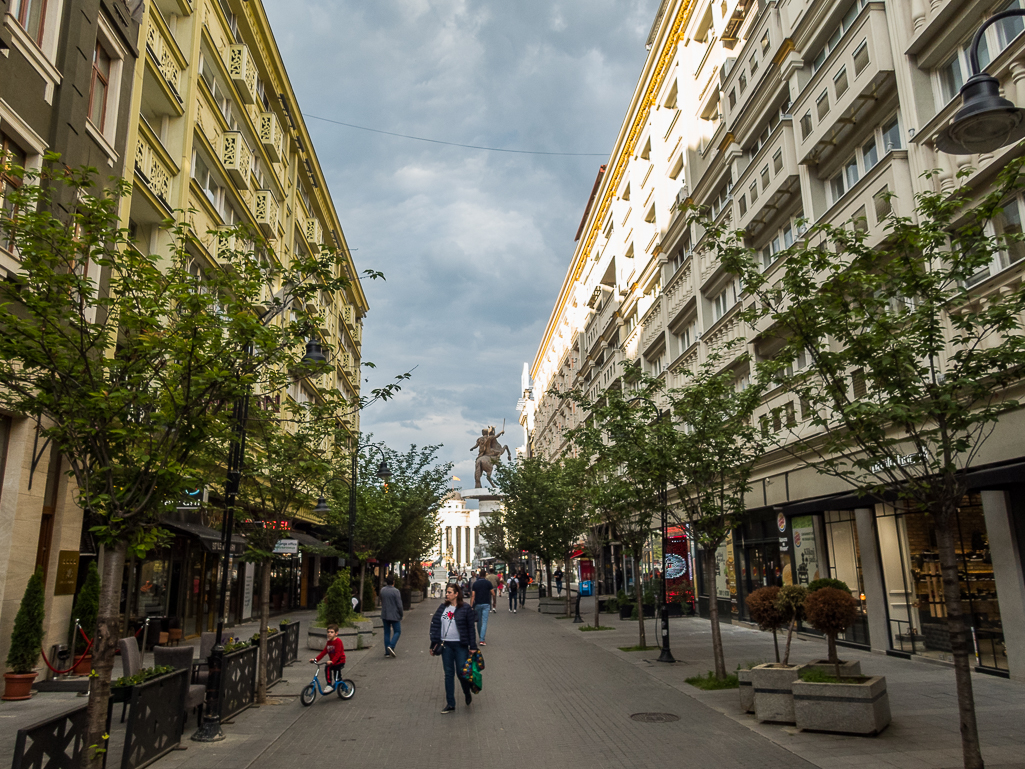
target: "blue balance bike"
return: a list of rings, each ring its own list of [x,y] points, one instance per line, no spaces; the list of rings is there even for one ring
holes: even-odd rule
[[[302,705],[307,706],[313,705],[318,693],[325,696],[332,691],[329,684],[326,690],[319,680],[320,669],[324,662],[316,662],[317,669],[311,682],[301,693],[300,698]],[[334,690],[340,699],[347,700],[351,699],[355,693],[355,685],[352,680],[340,678],[335,682]]]

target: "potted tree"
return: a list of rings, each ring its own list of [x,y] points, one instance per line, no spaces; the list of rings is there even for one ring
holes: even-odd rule
[[[754,705],[756,717],[759,722],[772,722],[795,723],[792,685],[799,678],[800,666],[790,666],[789,660],[792,638],[797,622],[803,615],[803,606],[807,591],[801,586],[789,585],[778,589],[775,606],[788,630],[782,662],[759,665],[752,669],[752,683],[754,690]]]
[[[88,675],[91,669],[92,661],[89,644],[80,632],[75,632],[74,625],[76,618],[83,632],[90,638],[95,637],[100,589],[100,579],[95,559],[89,563],[86,579],[74,602],[71,628],[73,635],[71,644],[72,660],[76,661],[73,671],[75,675]]]
[[[786,621],[776,605],[780,588],[775,586],[765,586],[754,591],[745,599],[751,619],[764,631],[771,631],[773,636],[776,663],[780,661],[777,630],[785,626]],[[740,700],[742,712],[754,712],[754,698],[753,673],[750,668],[746,669],[740,668],[738,674]]]
[[[45,599],[42,569],[38,568],[29,580],[15,620],[7,662],[9,672],[5,673],[5,690],[2,700],[25,700],[31,698],[31,688],[37,674],[34,669],[39,657],[43,635],[44,607]]]
[[[838,657],[836,643],[837,635],[845,630],[857,619],[857,606],[845,583],[838,580],[822,580],[813,581],[809,586],[804,606],[804,613],[809,624],[815,629],[823,633],[827,637],[828,660],[818,660],[804,667],[808,669],[831,670],[837,678],[861,675],[860,661],[841,662]]]

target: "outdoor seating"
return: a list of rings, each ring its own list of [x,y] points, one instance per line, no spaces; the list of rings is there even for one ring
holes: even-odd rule
[[[142,655],[140,651],[138,641],[134,636],[119,639],[119,647],[122,663],[122,676],[129,677],[136,675],[142,669]],[[127,707],[127,700],[123,702],[121,722],[124,723]]]
[[[166,665],[178,669],[187,669],[192,675],[194,647],[188,646],[154,646],[154,664],[160,666]],[[191,677],[185,703],[186,712],[193,709],[197,709],[197,727],[202,722],[202,709],[205,699],[206,687],[202,684],[191,683]]]

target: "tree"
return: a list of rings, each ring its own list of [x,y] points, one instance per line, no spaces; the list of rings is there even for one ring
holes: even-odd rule
[[[761,368],[762,381],[781,384],[802,402],[802,425],[793,418],[777,440],[782,449],[878,500],[895,498],[907,511],[927,514],[935,527],[957,691],[965,767],[982,767],[971,678],[971,644],[962,606],[955,541],[957,508],[967,490],[967,473],[1001,416],[1021,406],[1007,389],[1020,380],[1025,353],[1025,337],[1022,333],[1025,288],[1010,282],[996,290],[980,279],[994,262],[1011,260],[1021,250],[1022,234],[1000,220],[1003,203],[1023,187],[1023,157],[1010,160],[987,195],[962,185],[951,194],[927,191],[917,195],[914,217],[904,219],[893,210],[884,218],[882,242],[873,242],[860,222],[813,225],[801,240],[779,255],[778,268],[763,273],[739,235],[707,225],[725,268],[742,277],[745,291],[754,298],[746,319],[761,330],[760,342],[777,337],[781,346]]]
[[[849,591],[828,586],[813,590],[810,586],[804,605],[805,616],[813,627],[826,635],[828,646],[828,660],[835,665],[836,677],[840,677],[840,664],[836,647],[836,637],[857,620],[857,606]]]
[[[772,631],[776,663],[780,662],[777,631],[787,624],[783,616],[777,608],[777,601],[780,588],[776,586],[765,586],[755,590],[748,595],[745,600],[751,619],[764,631]]]
[[[542,560],[546,568],[548,596],[552,595],[552,564],[557,561],[568,563],[573,548],[586,527],[587,519],[586,497],[583,479],[587,466],[585,461],[570,456],[555,462],[536,456],[520,459],[515,463],[498,465],[496,484],[504,496],[502,522],[511,540],[521,550],[532,552]],[[566,603],[569,614],[569,591],[567,591]]]
[[[71,649],[72,660],[76,659],[80,653],[86,653],[87,643],[78,632],[74,632],[75,621],[79,623],[80,628],[91,638],[95,637],[100,589],[100,581],[98,569],[95,560],[91,560],[87,569],[87,577],[75,598],[71,623],[71,629],[73,633]]]
[[[171,243],[165,257],[144,254],[119,225],[118,211],[130,185],[115,181],[109,190],[97,190],[94,169],[70,170],[49,154],[42,169],[26,183],[5,193],[11,206],[0,221],[4,236],[21,261],[18,278],[0,283],[0,407],[39,421],[39,435],[66,459],[76,485],[77,499],[95,536],[105,547],[93,660],[84,766],[99,769],[116,641],[122,568],[128,551],[141,556],[160,539],[159,515],[194,483],[192,463],[197,454],[230,434],[232,406],[252,389],[273,393],[293,377],[318,373],[299,364],[307,340],[318,337],[324,322],[315,306],[349,286],[347,258],[329,249],[282,264],[270,249],[252,244],[243,231],[210,234],[204,243],[186,224],[166,223]],[[201,268],[197,255],[217,251],[217,262]],[[75,201],[69,208],[52,204],[55,199]],[[236,235],[242,250],[228,248]],[[24,174],[23,169],[5,168],[5,173]]]
[[[11,672],[17,674],[31,674],[40,656],[43,633],[43,626],[45,615],[45,597],[42,568],[38,566],[28,582],[16,616],[11,638],[11,643],[6,663]]]
[[[807,594],[806,588],[796,585],[786,585],[779,589],[776,599],[776,608],[780,616],[787,625],[787,635],[782,664],[788,666],[792,639],[797,622],[802,618],[804,605]]]

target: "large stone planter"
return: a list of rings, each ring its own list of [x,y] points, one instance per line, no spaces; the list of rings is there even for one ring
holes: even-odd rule
[[[372,622],[374,628],[383,628],[383,621],[381,617],[381,610],[376,610],[371,612],[364,612],[363,616]]]
[[[561,598],[539,598],[539,612],[543,614],[550,615],[564,616],[567,614],[566,609],[566,603],[565,596]]]
[[[840,683],[814,683],[796,680],[792,685],[796,724],[800,729],[863,735],[874,735],[880,733],[890,723],[891,717],[885,677],[875,676],[856,681]]]
[[[778,662],[755,666],[751,671],[752,676],[754,708],[758,722],[787,723],[795,723],[795,719],[792,686],[799,677],[800,666],[784,666]]]
[[[346,646],[346,648],[361,648],[365,649],[373,646],[373,629],[374,625],[372,619],[363,619],[365,620],[354,621],[351,623],[357,634],[353,647]]]
[[[803,666],[804,670],[812,670],[820,672],[826,675],[836,676],[836,666],[826,660],[819,659],[808,663]],[[839,664],[840,677],[848,677],[861,676],[860,661],[846,661]]]
[[[412,590],[410,594],[410,603],[419,603],[424,600],[424,596],[422,591],[418,590]]]
[[[321,651],[324,649],[327,638],[326,628],[320,627],[309,627],[307,631],[307,648],[312,650]],[[342,639],[343,645],[346,650],[353,650],[358,648],[359,630],[353,627],[343,626],[338,633],[338,637]]]
[[[754,691],[752,670],[748,669],[740,669],[737,673],[739,684],[739,689],[741,712],[746,713],[754,713]]]

